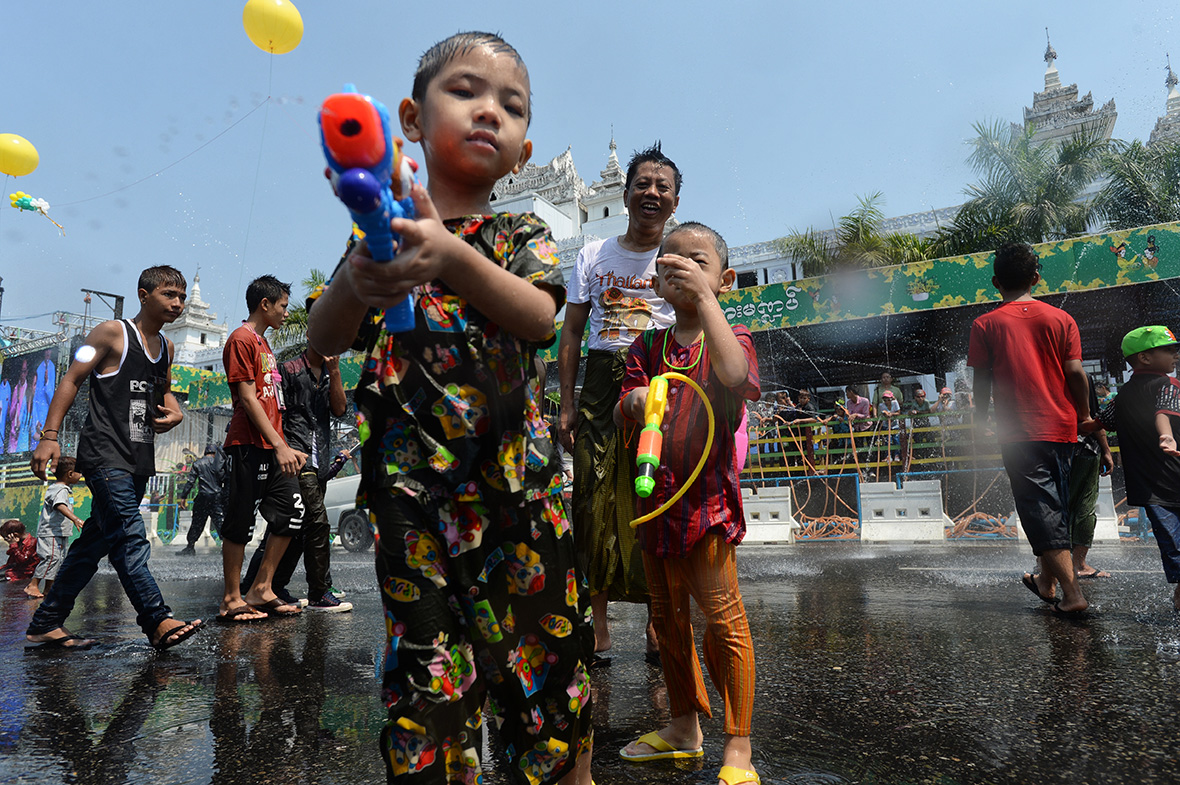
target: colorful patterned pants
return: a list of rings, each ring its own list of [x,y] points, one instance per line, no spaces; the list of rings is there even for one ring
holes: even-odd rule
[[[490,508],[478,502],[427,502],[386,491],[370,491],[368,504],[379,533],[376,567],[385,611],[387,639],[382,694],[390,715],[381,738],[389,782],[474,784],[482,781],[480,754],[485,697],[507,753],[514,780],[532,785],[554,782],[572,769],[578,756],[592,747],[590,683],[587,667],[594,643],[587,592],[576,562],[570,526],[558,494],[517,508]]]
[[[737,579],[735,555],[736,547],[715,534],[706,534],[685,558],[658,558],[643,554],[652,601],[652,616],[660,643],[660,655],[672,716],[677,717],[694,711],[712,716],[695,645],[689,602],[690,597],[695,599],[705,616],[704,654],[711,679],[725,702],[724,732],[731,735],[748,736],[751,728],[755,672],[752,639]]]

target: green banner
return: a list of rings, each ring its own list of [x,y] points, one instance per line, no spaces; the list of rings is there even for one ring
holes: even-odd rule
[[[990,252],[890,267],[851,271],[767,286],[744,288],[721,296],[720,302],[728,320],[758,331],[1000,301],[1000,295],[991,283],[993,256]],[[1034,247],[1041,259],[1042,279],[1033,292],[1037,296],[1141,283],[1180,276],[1180,224],[1173,223],[1043,244]]]

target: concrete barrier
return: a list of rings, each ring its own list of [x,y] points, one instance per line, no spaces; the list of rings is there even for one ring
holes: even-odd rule
[[[158,535],[156,519],[158,517],[154,514],[143,515],[145,527],[145,534],[151,548],[154,549],[165,546],[163,542]]]
[[[743,487],[741,491],[746,522],[746,534],[743,544],[793,544],[795,540],[795,533],[799,526],[792,513],[791,490],[789,486],[766,486],[757,488]]]
[[[1118,516],[1116,512],[1113,494],[1112,481],[1110,476],[1100,476],[1096,510],[1097,518],[1094,537],[1094,542],[1119,542]]]
[[[1119,543],[1118,517],[1116,512],[1111,478],[1107,476],[1100,476],[1096,506],[1096,522],[1093,543]],[[1022,542],[1027,542],[1027,538],[1020,524],[1019,517],[1014,510],[1006,524],[1016,527],[1017,539]]]
[[[909,542],[945,540],[945,528],[953,524],[943,511],[941,483],[937,480],[906,481],[900,489],[893,483],[861,483],[860,488],[860,538],[862,542],[904,541]]]

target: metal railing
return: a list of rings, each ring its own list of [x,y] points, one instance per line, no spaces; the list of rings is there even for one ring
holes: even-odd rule
[[[742,479],[769,480],[780,477],[831,475],[851,470],[879,480],[893,480],[897,474],[909,472],[918,467],[934,470],[976,464],[981,461],[1000,461],[993,443],[980,444],[975,441],[969,413],[934,413],[871,418],[859,420],[834,419],[825,424],[781,425],[761,430],[755,425],[749,429],[750,452]]]

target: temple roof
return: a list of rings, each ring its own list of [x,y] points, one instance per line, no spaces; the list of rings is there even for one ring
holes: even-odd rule
[[[1166,71],[1165,87],[1169,90],[1166,106],[1166,112],[1164,116],[1159,117],[1148,141],[1149,145],[1164,141],[1180,141],[1180,92],[1177,88],[1180,84],[1180,80],[1171,69],[1169,56]]]
[[[1044,57],[1047,67],[1045,74],[1045,90],[1034,93],[1032,107],[1024,107],[1024,127],[1032,126],[1035,130],[1034,142],[1038,144],[1064,141],[1080,130],[1084,129],[1098,132],[1103,139],[1111,139],[1117,115],[1115,100],[1111,99],[1095,111],[1093,98],[1090,92],[1079,99],[1078,84],[1062,85],[1055,64],[1057,53],[1049,42]]]
[[[591,192],[578,173],[572,157],[571,148],[567,147],[565,151],[546,164],[538,165],[528,162],[519,173],[509,174],[497,181],[491,196],[493,201],[527,192],[535,193],[557,206],[583,197]]]

